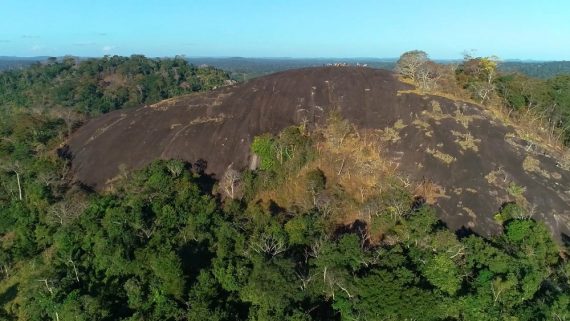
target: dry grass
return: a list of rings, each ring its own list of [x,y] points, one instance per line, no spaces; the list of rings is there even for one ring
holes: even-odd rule
[[[191,121],[190,124],[193,125],[208,123],[218,123],[222,122],[226,119],[230,117],[229,116],[222,113],[214,117],[199,117]]]
[[[540,167],[541,164],[539,160],[529,155],[524,160],[522,166],[525,171],[528,172],[536,173],[545,177],[546,178],[550,178],[550,174],[545,170]]]
[[[445,194],[445,189],[439,185],[431,181],[424,180],[416,185],[414,192],[414,196],[421,196],[425,199],[428,204],[432,205],[436,203],[439,198],[449,198],[449,196]]]
[[[565,170],[569,170],[570,172],[570,149],[565,149],[567,150],[564,150],[560,158],[559,164],[560,162],[560,167]]]
[[[400,130],[404,128],[408,126],[404,124],[403,120],[400,119],[396,121],[393,126],[394,129],[399,130]]]
[[[416,88],[408,90],[401,90],[397,92],[398,96],[405,94],[415,94],[423,96],[435,96],[449,99],[458,103],[462,102],[471,104],[477,106],[490,117],[508,126],[513,127],[518,137],[543,148],[559,160],[561,167],[566,170],[570,170],[570,151],[568,147],[564,145],[562,138],[563,132],[557,129],[551,124],[541,115],[534,111],[530,110],[518,113],[514,112],[503,105],[500,101],[496,100],[487,105],[483,105],[479,102],[466,97],[458,97],[457,95],[439,91],[432,91],[427,93]],[[484,118],[479,116],[471,116],[461,115],[458,109],[454,118],[466,128],[474,118]],[[411,81],[400,77],[400,81],[413,85]],[[437,120],[437,114],[432,111],[431,116],[435,115]]]
[[[433,130],[431,129],[431,125],[427,122],[421,119],[417,118],[411,123],[416,127],[416,129],[420,130],[428,137],[432,137],[433,135]]]
[[[443,113],[443,111],[439,102],[435,100],[431,100],[430,103],[431,110],[426,110],[422,111],[422,115],[424,115],[435,120],[437,122],[443,119],[451,118],[451,115]]]
[[[403,128],[407,127],[401,119],[399,119],[391,126],[393,127],[386,127],[385,129],[381,130],[377,130],[377,132],[381,141],[386,142],[396,143],[397,142],[401,139],[400,132]]]
[[[454,117],[452,117],[466,129],[468,129],[469,125],[473,120],[478,119],[484,119],[484,117],[477,115],[468,115],[464,114],[459,108],[454,111]]]
[[[563,133],[552,126],[540,116],[531,111],[520,113],[513,112],[499,103],[495,103],[489,106],[483,107],[484,111],[493,118],[498,120],[504,124],[513,128],[515,132],[513,136],[520,138],[528,142],[529,146],[535,145],[539,146],[556,158],[568,164],[567,169],[570,169],[570,155],[570,150],[564,144],[562,140]]]
[[[441,106],[439,102],[435,100],[432,100],[431,103],[431,105],[433,113],[440,115],[443,113]]]
[[[501,168],[499,168],[488,173],[485,177],[485,178],[490,185],[493,185],[498,187],[502,187],[506,186],[506,182],[508,181],[508,174]]]
[[[378,130],[379,135],[381,140],[384,142],[389,142],[394,143],[398,142],[401,138],[398,130],[392,127],[387,127],[383,130]]]
[[[456,161],[456,158],[451,155],[444,153],[436,149],[433,149],[428,147],[426,150],[427,153],[433,156],[438,159],[444,163],[448,165]]]
[[[379,195],[395,181],[399,182],[397,170],[398,164],[388,160],[381,153],[381,145],[384,140],[380,133],[371,131],[363,132],[351,128],[349,132],[344,131],[345,126],[329,125],[319,128],[310,134],[315,144],[318,156],[315,160],[306,165],[299,171],[288,176],[283,183],[273,189],[262,191],[257,197],[264,202],[274,201],[281,206],[287,208],[297,207],[306,210],[314,207],[314,200],[307,186],[306,173],[317,168],[325,173],[327,189],[322,193],[328,197],[331,223],[349,225],[357,219],[369,221],[373,219],[363,213],[362,206],[369,199]],[[403,123],[397,122],[394,127],[402,127]]]
[[[477,139],[469,133],[462,133],[455,131],[451,130],[452,134],[456,138],[455,143],[456,143],[460,146],[462,150],[473,150],[474,152],[478,152],[478,145],[481,141],[481,139]]]
[[[458,97],[455,95],[445,92],[437,90],[433,90],[428,92],[420,90],[421,89],[415,88],[417,89],[399,90],[397,92],[397,96],[408,94],[414,94],[427,97],[428,96],[432,96],[444,98],[457,102],[469,103],[479,105],[477,101],[464,97]],[[413,85],[414,84],[407,81],[402,81]]]

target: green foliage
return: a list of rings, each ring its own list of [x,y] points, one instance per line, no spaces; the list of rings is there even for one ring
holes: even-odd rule
[[[501,209],[498,213],[495,214],[494,219],[497,221],[502,224],[503,223],[512,219],[517,218],[521,218],[525,216],[525,209],[515,203],[506,203]]]
[[[547,125],[556,128],[562,132],[563,140],[567,146],[570,142],[570,76],[566,75],[560,75],[550,79],[545,80],[533,78],[519,74],[509,74],[498,77],[495,83],[499,97],[503,99],[506,105],[513,110],[523,112],[532,112],[549,121]],[[547,130],[552,131],[552,127]]]
[[[206,316],[213,320],[347,320],[352,318],[396,320],[418,318],[425,320],[499,320],[508,317],[526,320],[545,315],[565,315],[568,304],[567,263],[558,254],[558,249],[544,226],[531,220],[508,219],[504,234],[489,240],[476,236],[460,239],[439,224],[433,209],[423,207],[398,218],[388,234],[393,241],[374,245],[364,242],[363,234],[351,232],[341,234],[329,229],[321,213],[274,214],[253,202],[247,205],[233,201],[224,208],[200,189],[195,176],[186,170],[171,171],[178,166],[174,161],[159,161],[135,173],[108,195],[93,195],[82,215],[70,225],[46,225],[42,212],[32,215],[21,202],[1,203],[11,218],[2,232],[4,236],[15,231],[12,241],[3,243],[2,264],[10,263],[11,275],[1,283],[18,281],[18,303],[3,311],[4,315],[25,315],[27,320],[43,320],[55,316],[87,320],[125,319],[200,320]],[[39,243],[38,232],[47,228],[52,236]],[[22,267],[32,262],[36,268],[26,273]]]
[[[96,59],[78,60],[71,58],[61,60],[51,60],[45,63],[37,63],[28,68],[8,71],[0,73],[0,106],[33,107],[67,107],[91,114],[98,114],[125,107],[153,103],[160,100],[192,92],[211,89],[223,85],[229,78],[225,72],[212,68],[198,68],[191,65],[183,58],[165,59],[150,59],[140,55],[134,55],[130,57],[108,56]]]
[[[318,193],[325,189],[326,185],[326,177],[324,173],[319,169],[315,169],[308,172],[306,175],[307,180],[307,184],[311,193]]]
[[[424,274],[429,281],[435,286],[441,290],[453,296],[459,289],[461,284],[461,280],[459,277],[459,270],[449,255],[443,254],[439,254],[430,259],[426,264],[424,270]]]
[[[410,192],[394,182],[366,201],[363,208],[373,216],[372,222],[359,221],[350,226],[337,226],[321,205],[306,211],[296,206],[281,208],[275,204],[265,205],[255,199],[256,193],[273,179],[283,183],[285,177],[298,177],[304,165],[316,157],[312,140],[297,127],[289,128],[279,135],[257,137],[251,147],[262,159],[261,171],[248,171],[243,176],[246,197],[242,200],[229,200],[224,204],[204,189],[203,178],[188,171],[186,164],[179,161],[157,161],[138,171],[129,173],[108,192],[100,194],[82,190],[68,181],[68,161],[49,152],[57,149],[70,128],[62,117],[49,113],[7,107],[0,110],[0,318],[10,320],[249,320],[534,320],[569,318],[570,266],[544,225],[524,217],[516,204],[506,204],[499,214],[505,233],[489,238],[473,235],[461,239],[439,222],[434,209],[426,206],[413,208]],[[332,193],[323,171],[313,170],[305,173],[312,194],[320,193],[334,201],[347,201],[337,185]],[[77,89],[75,83],[67,83],[55,94],[65,101],[70,100],[69,88],[87,104],[97,104],[97,83]],[[46,65],[43,77],[63,74],[62,64],[86,69],[96,76],[100,68],[93,62],[77,66],[70,60]],[[131,57],[139,63],[132,76],[153,75],[153,69],[142,57]],[[367,233],[373,227],[383,231],[383,240],[370,240]],[[13,94],[11,99],[27,104],[31,98]],[[519,195],[521,189],[513,186],[510,194]],[[22,200],[19,196],[17,179],[22,185]]]
[[[302,132],[301,128],[297,126],[292,126],[284,129],[278,136],[266,134],[254,137],[251,147],[252,152],[256,154],[259,158],[259,169],[257,183],[253,189],[253,182],[246,183],[246,194],[252,195],[255,190],[262,188],[273,187],[283,182],[286,178],[299,172],[303,166],[315,158],[315,151],[311,140],[309,136]]]
[[[270,171],[276,168],[277,161],[275,151],[275,143],[273,138],[269,135],[264,135],[260,136],[256,136],[253,141],[251,147],[252,151],[260,158],[260,164],[259,168],[262,170]]]

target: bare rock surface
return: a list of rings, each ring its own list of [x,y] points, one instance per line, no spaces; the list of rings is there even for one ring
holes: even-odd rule
[[[441,219],[452,229],[468,227],[483,235],[489,235],[501,229],[492,217],[503,204],[513,199],[506,191],[512,183],[525,189],[522,195],[534,211],[533,217],[546,223],[559,239],[561,234],[570,234],[570,172],[558,163],[556,159],[537,147],[529,148],[529,143],[518,138],[513,129],[492,118],[482,107],[437,96],[421,95],[410,92],[411,86],[400,82],[390,71],[358,67],[320,67],[286,71],[255,79],[246,83],[209,92],[179,97],[136,109],[116,111],[92,120],[79,129],[69,141],[73,171],[77,180],[96,189],[102,189],[118,175],[122,167],[130,169],[140,168],[157,159],[180,159],[192,162],[202,159],[207,161],[207,172],[220,176],[229,165],[240,170],[254,163],[249,146],[254,136],[266,133],[277,133],[285,127],[303,122],[323,123],[331,111],[336,110],[360,129],[381,130],[384,138],[385,154],[399,164],[400,170],[415,180],[427,180],[442,187],[437,202]]]

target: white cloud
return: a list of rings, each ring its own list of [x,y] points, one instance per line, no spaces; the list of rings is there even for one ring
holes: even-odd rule
[[[102,49],[104,52],[108,52],[116,48],[114,47],[116,46],[113,46],[107,45],[102,48]]]

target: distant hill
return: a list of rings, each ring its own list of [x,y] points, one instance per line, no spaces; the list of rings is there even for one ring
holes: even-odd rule
[[[235,57],[219,58],[203,57],[201,58],[188,58],[189,62],[196,65],[207,65],[222,69],[230,73],[234,80],[242,81],[269,74],[281,71],[309,67],[315,67],[324,66],[332,64],[365,65],[375,68],[390,69],[394,69],[397,58],[251,58]]]
[[[229,72],[233,79],[240,81],[246,80],[280,71],[309,67],[315,67],[338,63],[345,63],[351,65],[364,64],[370,67],[393,70],[396,64],[397,58],[311,58],[304,59],[294,58],[246,58],[238,57],[216,58],[203,57],[205,58],[188,58],[189,62],[196,65],[207,65],[222,69]],[[530,61],[505,61],[500,64],[499,70],[506,72],[518,72],[532,77],[543,78],[550,78],[557,75],[570,73],[570,61],[550,61],[546,62]],[[457,63],[461,60],[434,60],[440,63]]]
[[[47,56],[31,57],[18,57],[4,56],[0,56],[0,71],[14,69],[18,69],[30,66],[31,65],[36,62],[46,61],[48,58]]]
[[[519,72],[526,75],[533,77],[546,79],[562,74],[570,74],[570,61],[552,61],[538,62],[516,61],[508,61],[501,63],[500,70],[507,72]]]
[[[260,58],[226,57],[221,58],[209,57],[193,57],[187,59],[189,63],[199,66],[206,65],[225,70],[230,73],[233,79],[240,81],[246,80],[280,71],[309,67],[316,67],[330,64],[341,63],[345,63],[351,65],[364,64],[370,67],[386,69],[392,70],[395,66],[397,58],[372,58],[368,57],[358,58]],[[507,72],[519,72],[528,76],[546,79],[561,74],[566,74],[570,73],[570,61],[525,61],[509,60],[501,63],[500,70]],[[29,57],[0,56],[0,71],[27,67],[36,62],[46,61],[49,57],[45,56]],[[435,60],[441,63],[458,62],[454,60]]]

